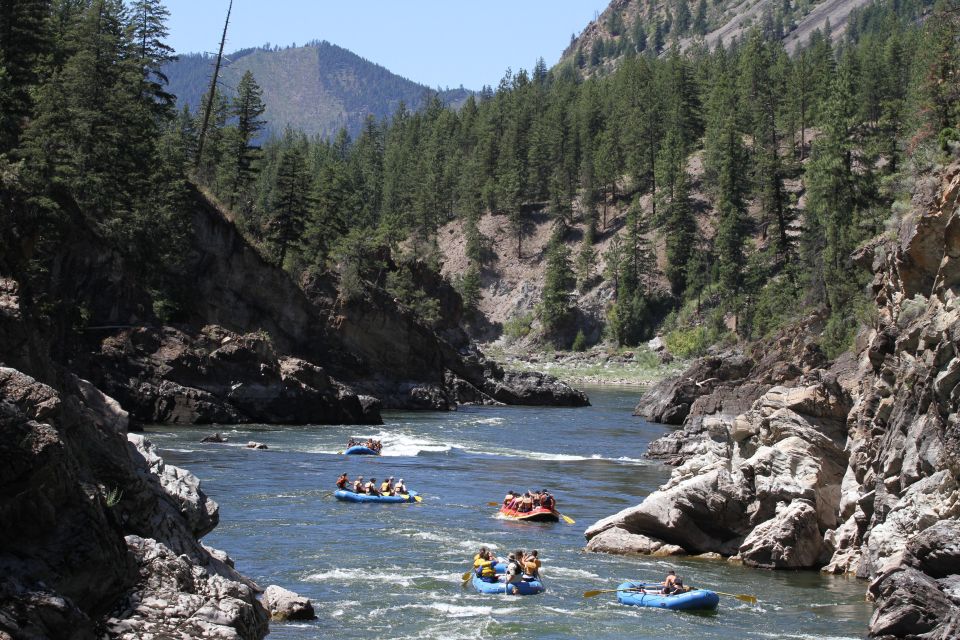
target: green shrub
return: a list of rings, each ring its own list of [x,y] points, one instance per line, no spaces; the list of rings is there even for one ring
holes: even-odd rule
[[[571,347],[573,351],[580,352],[585,351],[587,347],[586,340],[585,336],[581,328],[577,333]]]
[[[710,336],[711,332],[706,327],[696,326],[696,327],[676,329],[665,335],[665,342],[671,354],[683,358],[687,358],[702,355],[713,342]]]
[[[533,313],[527,313],[516,315],[508,319],[504,324],[503,330],[505,335],[510,341],[514,341],[529,335],[532,329],[533,317]]]

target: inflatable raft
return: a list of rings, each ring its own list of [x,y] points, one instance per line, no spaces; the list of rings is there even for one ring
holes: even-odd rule
[[[559,514],[555,511],[541,507],[536,508],[528,512],[519,512],[503,506],[499,509],[498,517],[502,519],[536,522],[559,522]]]
[[[538,580],[508,584],[501,582],[487,582],[474,575],[472,579],[472,585],[481,594],[493,595],[497,594],[512,595],[532,595],[541,593],[545,591],[543,584]]]
[[[627,605],[669,609],[676,610],[711,610],[716,609],[719,603],[719,596],[713,591],[699,589],[671,595],[664,595],[656,591],[663,585],[657,584],[648,584],[636,582],[626,582],[618,586],[617,598],[620,603]],[[638,589],[648,588],[650,592],[646,594]]]
[[[365,446],[356,446],[350,447],[344,451],[345,455],[380,455],[380,453],[376,451]]]
[[[417,495],[417,491],[411,491],[407,494],[403,494],[395,496],[383,496],[355,493],[351,491],[341,490],[336,490],[333,495],[336,499],[342,501],[358,503],[403,503],[414,502]]]

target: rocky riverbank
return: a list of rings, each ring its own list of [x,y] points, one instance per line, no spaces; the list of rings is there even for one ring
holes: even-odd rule
[[[616,385],[650,387],[683,371],[689,361],[675,359],[664,346],[660,338],[631,350],[599,345],[582,352],[568,351],[555,351],[533,352],[500,342],[483,345],[483,349],[509,370],[521,372],[539,371],[552,376],[570,385]]]
[[[872,289],[879,310],[875,324],[860,335],[855,351],[829,363],[816,345],[820,322],[815,315],[796,330],[748,350],[700,360],[679,377],[659,385],[642,399],[636,412],[653,420],[684,426],[650,446],[650,455],[676,465],[669,481],[640,504],[593,524],[586,532],[589,550],[617,553],[716,553],[747,565],[766,568],[810,568],[872,580],[868,593],[877,601],[869,632],[874,637],[955,638],[960,618],[960,549],[956,545],[960,502],[960,431],[956,419],[960,398],[960,220],[960,165],[955,164],[917,188],[911,212],[902,220],[896,239],[880,238],[859,251],[856,258],[875,272]]]
[[[237,572],[228,556],[198,542],[218,524],[218,506],[200,488],[198,479],[186,470],[165,464],[148,441],[129,432],[129,416],[117,401],[43,357],[48,348],[20,308],[15,289],[7,281],[0,295],[0,337],[4,338],[0,374],[0,600],[0,638],[110,638],[191,637],[260,639],[267,633],[267,614],[256,598],[260,588]],[[21,370],[32,369],[42,380]]]

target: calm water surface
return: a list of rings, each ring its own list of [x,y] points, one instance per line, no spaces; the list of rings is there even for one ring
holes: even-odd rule
[[[596,520],[638,502],[669,477],[669,468],[642,459],[647,444],[667,429],[630,416],[637,390],[592,388],[590,408],[466,408],[450,413],[387,413],[384,427],[303,427],[257,426],[217,427],[231,439],[225,446],[197,442],[214,428],[152,428],[147,434],[168,462],[192,470],[202,481],[204,490],[220,504],[221,524],[203,542],[229,552],[238,569],[264,586],[276,583],[311,598],[320,618],[315,622],[271,625],[271,639],[348,638],[416,638],[420,640],[467,638],[691,638],[697,640],[759,638],[834,639],[864,637],[871,608],[864,601],[865,583],[851,579],[824,577],[814,572],[773,572],[745,569],[717,561],[628,558],[583,553],[583,530]],[[625,579],[660,580],[668,568],[676,568],[686,583],[734,593],[754,593],[761,599],[756,607],[725,597],[714,615],[671,612],[618,605],[613,593],[583,600],[583,590],[613,588]],[[484,544],[503,554],[516,548],[540,550],[546,594],[528,597],[482,596],[460,583],[477,547]],[[366,505],[337,502],[329,495],[340,472],[379,479],[393,474],[424,495],[422,504]],[[558,508],[577,524],[524,524],[497,520],[487,502],[500,500],[507,489],[549,488],[558,499]],[[349,437],[372,435],[384,441],[382,458],[336,455]],[[267,443],[268,452],[243,448],[249,439]]]

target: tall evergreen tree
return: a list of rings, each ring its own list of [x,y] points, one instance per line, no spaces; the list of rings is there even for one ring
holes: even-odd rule
[[[688,177],[685,169],[678,172],[673,194],[667,207],[664,230],[665,234],[667,264],[666,275],[671,287],[671,291],[676,295],[682,294],[687,282],[688,263],[693,252],[693,242],[696,231],[696,226],[689,192]]]
[[[280,157],[277,173],[274,199],[267,237],[273,247],[278,265],[284,266],[288,252],[292,248],[296,248],[300,244],[311,206],[311,180],[307,171],[306,160],[299,148],[290,148],[283,151]]]

